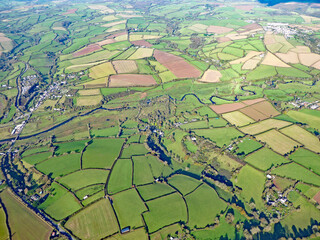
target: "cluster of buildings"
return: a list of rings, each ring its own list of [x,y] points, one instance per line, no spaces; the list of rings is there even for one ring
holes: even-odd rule
[[[308,108],[314,110],[318,109],[320,106],[320,104],[318,100],[314,102],[311,103],[306,101],[302,101],[302,100],[298,98],[298,99],[294,101],[289,103],[290,104],[297,108],[301,108],[303,107]]]
[[[29,75],[31,76],[27,76],[22,78],[21,87],[22,90],[21,93],[23,95],[27,94],[29,90],[33,85],[37,83],[37,75]]]
[[[268,23],[267,26],[264,26],[264,30],[267,32],[271,32],[270,31],[276,34],[280,34],[284,35],[285,38],[289,38],[294,37],[297,33],[297,31],[289,26],[289,24],[285,23]]]

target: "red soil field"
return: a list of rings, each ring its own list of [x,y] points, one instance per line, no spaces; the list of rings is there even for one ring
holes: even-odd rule
[[[280,114],[272,105],[272,104],[266,101],[265,101],[252,105],[253,108],[262,113],[268,116],[268,117],[272,117],[276,116]]]
[[[218,40],[217,41],[220,43],[231,41],[231,39],[227,37],[220,37],[216,39]]]
[[[128,33],[126,32],[118,32],[120,33],[116,33],[111,35],[107,37],[107,39],[111,39],[115,38],[119,36],[125,35]]]
[[[217,26],[211,25],[213,26],[209,26],[207,29],[208,34],[209,33],[213,33],[220,34],[227,33],[233,31],[233,30],[234,29],[225,27]]]
[[[253,5],[239,5],[234,7],[237,9],[246,11],[250,11],[255,7]]]
[[[225,113],[233,111],[238,110],[246,106],[246,105],[240,102],[236,103],[227,104],[219,105],[213,105],[209,107],[215,112],[219,114]]]
[[[319,205],[320,203],[320,190],[313,198]]]
[[[151,75],[131,74],[122,74],[118,75],[114,75],[110,76],[109,81],[109,87],[120,87],[139,86],[152,86],[157,84],[155,80]]]
[[[100,50],[102,49],[100,45],[96,44],[91,44],[86,47],[74,53],[73,52],[73,57],[78,57],[91,53],[95,51]]]
[[[74,9],[70,9],[66,12],[61,14],[64,15],[73,14],[79,9],[76,8]]]
[[[257,98],[259,99],[245,100],[241,102],[247,105],[252,105],[266,100],[263,98]]]
[[[157,50],[154,51],[154,56],[159,63],[160,63],[170,70],[176,77],[181,78],[197,78],[201,76],[202,72],[198,69],[184,60],[184,59],[178,56],[168,53]]]
[[[132,41],[132,45],[133,44],[137,46],[142,46],[150,48],[153,46],[152,44],[144,40],[140,40],[136,41]]]

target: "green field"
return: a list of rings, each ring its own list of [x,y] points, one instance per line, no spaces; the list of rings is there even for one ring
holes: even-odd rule
[[[232,140],[236,139],[241,136],[243,136],[243,134],[234,128],[230,127],[228,128],[220,128],[201,130],[196,130],[194,131],[197,135],[208,139],[216,143],[218,145],[216,146],[222,147],[229,144]]]
[[[189,193],[199,186],[201,183],[201,182],[193,178],[189,177],[185,175],[174,175],[173,177],[169,179],[168,183],[171,185],[184,195],[188,194]]]
[[[100,239],[111,235],[119,231],[117,221],[110,203],[108,199],[103,199],[86,208],[70,218],[65,224],[66,228],[70,229],[75,235],[81,239]]]
[[[147,161],[145,156],[135,156],[131,159],[133,159],[133,170],[134,168],[133,176],[133,184],[136,185],[141,185],[149,183],[152,183],[154,180],[154,178],[150,167]]]
[[[164,183],[155,183],[151,184],[145,185],[137,188],[139,193],[145,201],[146,201],[157,198],[161,196],[169,194],[175,191],[175,189]]]
[[[261,143],[257,142],[252,139],[248,138],[244,138],[244,139],[240,141],[241,142],[237,144],[237,148],[236,153],[238,155],[247,155],[259,149],[263,146]]]
[[[83,154],[82,158],[82,162],[83,168],[110,168],[114,162],[117,157],[119,156],[120,150],[124,141],[123,139],[94,139],[92,143],[87,147]]]
[[[187,209],[185,203],[179,194],[173,192],[173,194],[152,200],[146,203],[149,209],[149,212],[144,213],[143,216],[147,225],[149,233],[153,233],[161,228],[181,221],[186,223],[187,219]]]
[[[262,149],[255,152],[246,157],[245,160],[247,162],[253,166],[264,171],[265,171],[271,168],[271,167],[280,165],[286,163],[290,162],[289,161],[280,155],[267,148],[262,148]]]
[[[320,157],[319,155],[309,151],[302,148],[300,148],[292,154],[290,155],[290,159],[299,164],[300,164],[305,167],[320,175]]]
[[[68,175],[63,177],[58,181],[65,186],[66,186],[74,191],[87,186],[92,185],[103,183],[105,184],[109,173],[110,172],[106,170],[90,169],[84,169],[86,170],[81,170]]]
[[[147,209],[140,197],[135,189],[131,189],[127,190],[112,196],[114,209],[115,209],[120,225],[121,229],[122,228],[130,226],[132,228],[136,228],[142,226],[143,226],[143,222],[141,214],[146,211],[147,211]]]
[[[138,144],[132,143],[126,148],[124,148],[122,153],[121,158],[130,158],[132,156],[140,155],[144,155],[149,152],[148,151],[143,144]]]
[[[41,163],[36,165],[36,168],[47,175],[49,175],[54,178],[60,176],[62,176],[80,169],[80,159],[81,155],[79,154],[66,154],[68,155],[64,155],[57,157],[53,157]]]
[[[118,159],[111,171],[107,189],[109,194],[114,194],[120,191],[130,188],[132,185],[132,163],[131,159]]]
[[[0,193],[0,197],[5,207],[9,217],[8,221],[12,232],[10,233],[14,233],[14,239],[23,239],[27,240],[40,239],[49,239],[52,229],[53,230],[51,226],[50,226],[39,217],[35,213],[29,209],[21,202],[8,190],[5,190]],[[3,237],[8,234],[5,229],[1,228],[0,232],[3,239],[8,239],[7,237]],[[1,210],[1,226],[5,225],[5,221],[2,209]]]
[[[52,156],[52,152],[41,152],[41,153],[30,155],[26,156],[28,157],[23,157],[23,159],[21,159],[31,165],[34,165],[39,163],[47,159],[51,156]]]
[[[59,143],[53,146],[57,147],[55,149],[55,154],[59,155],[65,153],[69,153],[74,152],[79,153],[84,149],[85,145],[88,141],[87,140],[84,140],[80,141],[76,141],[61,143]]]
[[[208,225],[214,224],[215,218],[222,211],[226,210],[227,205],[224,201],[219,198],[216,192],[212,188],[205,184],[203,184],[193,192],[185,197],[188,206],[189,214],[189,218],[188,225],[192,228],[202,228]]]

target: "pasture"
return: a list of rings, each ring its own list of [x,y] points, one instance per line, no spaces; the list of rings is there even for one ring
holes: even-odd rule
[[[290,159],[299,164],[300,164],[305,167],[320,175],[320,159],[319,155],[302,148],[297,149],[294,153],[290,155]]]
[[[201,183],[201,182],[195,179],[185,175],[178,174],[176,175],[175,175],[169,179],[168,183],[179,191],[182,195],[186,195],[188,194],[198,187]]]
[[[140,186],[137,188],[139,193],[145,201],[146,201],[157,198],[161,196],[169,194],[175,192],[175,189],[164,183],[152,183],[154,184],[143,185],[145,186]]]
[[[70,218],[65,224],[66,228],[72,231],[72,233],[81,239],[100,239],[111,235],[119,231],[117,221],[110,203],[108,199],[101,199],[101,200],[89,206]]]
[[[132,163],[131,159],[119,159],[115,164],[112,169],[110,177],[108,182],[107,189],[109,194],[114,194],[123,190],[130,188],[132,185]]]
[[[127,190],[112,196],[113,205],[119,221],[121,229],[122,228],[130,226],[130,228],[136,228],[142,226],[143,226],[142,216],[141,214],[146,211],[147,211],[147,209],[140,197],[135,189],[131,189]]]
[[[123,139],[94,139],[92,143],[87,147],[83,154],[82,159],[82,164],[83,168],[110,168],[117,157],[119,156],[121,148],[124,141]]]
[[[133,175],[133,184],[136,185],[141,185],[149,183],[152,183],[154,180],[154,178],[150,167],[147,161],[145,156],[134,156],[133,158],[132,156],[133,164],[133,170],[134,168]]]

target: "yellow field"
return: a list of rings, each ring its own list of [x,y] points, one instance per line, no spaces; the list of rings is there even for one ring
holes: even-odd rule
[[[0,36],[0,45],[2,48],[3,52],[7,52],[11,50],[12,50],[13,46],[12,40],[11,39],[6,37],[3,35],[4,36]]]
[[[200,33],[206,32],[206,30],[208,27],[207,25],[201,24],[195,24],[193,25],[187,28],[189,28],[189,29],[194,31]]]
[[[276,35],[271,33],[272,32],[268,32],[265,34],[264,41],[264,42],[268,50],[273,53],[277,52],[286,53],[291,49],[295,48],[294,47],[293,45],[288,42],[284,36],[280,35]]]
[[[284,67],[289,68],[290,66],[282,61],[277,57],[271,53],[269,52],[268,52],[265,57],[261,64],[272,66],[280,67]]]
[[[297,64],[300,63],[298,56],[298,54],[294,52],[290,51],[287,53],[276,53],[276,56],[280,58],[283,61],[287,63]]]
[[[101,101],[103,99],[101,95],[97,95],[95,96],[82,96],[76,99],[77,106],[91,106],[98,105]]]
[[[57,103],[59,99],[55,100],[48,99],[37,109],[41,111],[45,110],[46,107],[51,107],[53,108]]]
[[[92,66],[100,64],[106,61],[100,61],[98,62],[90,63],[86,64],[74,65],[67,67],[66,70],[68,70],[76,72],[87,69],[88,68]]]
[[[88,90],[79,90],[78,92],[80,96],[87,96],[100,95],[100,90],[98,89],[92,89]]]
[[[208,69],[210,70],[207,70],[199,81],[204,82],[211,83],[220,82],[220,77],[221,79],[222,75],[219,71]]]
[[[118,61],[114,61],[112,62],[116,71],[118,74],[123,73],[137,73],[138,71],[137,65],[136,65],[135,61],[131,60],[122,60]]]
[[[319,61],[320,61],[320,56],[319,54],[311,53],[303,53],[299,54],[299,57],[301,64],[308,66],[310,66],[314,64]]]
[[[305,147],[306,148],[317,153],[320,153],[320,143],[318,138],[312,134],[300,127],[296,125],[293,125],[280,130],[282,133],[294,139],[304,145]]]
[[[108,63],[105,63],[95,66],[90,69],[89,77],[93,79],[98,79],[104,77],[106,77],[113,74],[117,74],[116,73],[113,67],[113,66],[110,62],[106,62]]]
[[[130,35],[129,38],[130,41],[147,40],[150,39],[155,39],[160,38],[160,36],[150,35]]]
[[[250,124],[250,123],[254,123],[255,121],[241,112],[237,111],[228,113],[222,115],[224,119],[225,119],[232,124],[238,127],[244,126]]]
[[[274,151],[279,153],[280,154],[284,155],[294,150],[294,148],[301,145],[302,144],[300,144],[288,137],[275,130],[271,130],[267,132],[256,136],[257,139],[268,144]]]
[[[263,52],[251,51],[244,57],[230,62],[230,64],[245,64],[242,67],[242,69],[250,70],[254,69],[261,60],[261,59],[260,55],[264,53]]]
[[[80,85],[80,86],[84,86],[86,88],[94,88],[105,87],[107,86],[108,78],[109,77],[104,77],[102,78],[90,81]]]
[[[305,46],[297,46],[293,49],[291,49],[292,52],[299,53],[311,53],[311,51],[309,47]]]
[[[240,129],[241,131],[247,134],[254,135],[267,131],[271,129],[278,129],[291,125],[292,123],[284,121],[273,119],[268,119],[254,124],[248,125],[250,126],[243,127]]]
[[[102,25],[102,27],[110,27],[125,23],[126,23],[126,20],[120,20],[122,21],[118,21],[109,23]]]
[[[249,60],[243,64],[242,69],[245,70],[252,70],[256,68],[259,63],[260,63],[261,59],[251,59]]]
[[[102,5],[89,5],[88,7],[91,9],[96,10],[100,10],[100,12],[104,14],[107,13],[114,13],[114,10],[109,8],[109,7]]]
[[[124,30],[125,28],[125,24],[118,24],[108,29],[109,30],[105,31],[109,33],[121,30]]]
[[[113,15],[109,15],[102,18],[104,19],[101,20],[106,21],[111,21],[118,20],[118,18]]]
[[[134,59],[132,60],[139,59],[150,57],[153,55],[153,49],[147,48],[138,48],[136,52],[131,55],[128,59]]]

